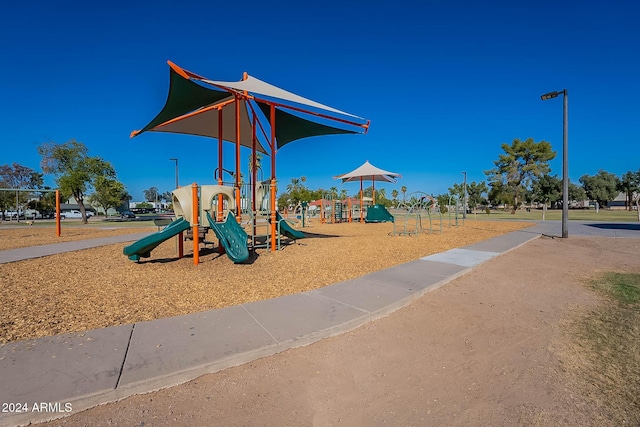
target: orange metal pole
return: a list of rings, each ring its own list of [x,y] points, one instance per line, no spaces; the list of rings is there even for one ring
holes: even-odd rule
[[[271,159],[271,173],[272,173],[270,185],[270,206],[271,210],[270,214],[271,222],[271,251],[273,252],[277,250],[275,232],[276,234],[276,187],[276,160],[276,134],[275,129],[276,123],[275,106],[271,104],[270,109],[271,139],[270,137]]]
[[[257,161],[256,156],[257,152],[256,143],[257,145],[256,126],[257,118],[254,110],[252,113],[252,152],[251,175],[251,183],[250,187],[252,192],[251,197],[251,201],[253,217],[252,226],[252,235],[255,236],[256,234],[257,223],[256,217],[257,213],[256,204],[257,178]]]
[[[372,179],[372,202],[374,206],[375,204],[375,179]]]
[[[221,108],[218,111],[218,185],[223,185],[223,128],[222,130],[223,112]],[[221,193],[218,196],[217,221],[222,221],[223,203],[223,197]],[[220,245],[219,248],[223,248]]]
[[[331,218],[331,224],[334,224],[336,221],[335,202],[335,201],[336,200],[332,199],[332,203]]]
[[[223,111],[221,107],[218,110],[218,185],[223,185],[223,130],[222,126],[223,120]],[[222,194],[219,194],[217,198],[217,208],[216,221],[222,222],[223,218],[223,202],[224,202]],[[224,254],[224,248],[219,240],[218,245],[218,254]]]
[[[239,224],[241,221],[241,203],[240,180],[240,99],[237,95],[235,99],[236,103],[235,105],[236,125],[236,188],[236,198],[237,220]]]
[[[192,211],[193,209],[192,218],[193,247],[193,264],[198,266],[199,262],[199,255],[198,220],[199,207],[198,196],[198,188],[197,183],[194,182],[192,185]]]
[[[363,223],[363,180],[361,176],[360,179],[360,223]]]
[[[61,213],[60,208],[60,191],[56,189],[55,193],[56,201],[56,233],[57,237],[61,237],[61,221],[60,217]]]

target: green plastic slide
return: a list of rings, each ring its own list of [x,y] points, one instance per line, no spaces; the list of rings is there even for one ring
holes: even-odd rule
[[[207,211],[206,216],[210,226],[215,233],[221,244],[224,248],[227,255],[234,263],[240,263],[246,261],[249,257],[249,253],[247,245],[248,235],[238,223],[234,215],[229,211],[225,222],[217,223],[210,215]]]
[[[369,223],[388,222],[394,222],[394,217],[384,206],[380,204],[376,204],[367,208],[367,212],[365,222]]]
[[[138,241],[127,246],[123,250],[124,255],[128,256],[130,260],[139,261],[141,257],[146,258],[150,257],[151,251],[168,239],[190,228],[190,223],[182,217],[172,222],[162,230],[143,238]]]
[[[305,238],[306,236],[304,233],[291,227],[291,226],[285,219],[284,221],[282,217],[277,211],[276,216],[277,221],[279,221],[280,225],[280,233],[293,240]]]

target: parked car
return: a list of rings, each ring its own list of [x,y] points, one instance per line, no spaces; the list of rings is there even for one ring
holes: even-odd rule
[[[120,214],[122,219],[131,219],[136,218],[136,216],[133,212],[129,211],[122,211]]]
[[[82,213],[78,210],[73,210],[69,211],[66,211],[61,213],[61,219],[68,218],[82,218]],[[90,211],[86,211],[86,215],[87,219],[93,216],[93,213]]]

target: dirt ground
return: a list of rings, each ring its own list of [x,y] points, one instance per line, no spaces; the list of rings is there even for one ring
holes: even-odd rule
[[[603,392],[582,380],[581,354],[586,350],[575,343],[567,326],[604,302],[585,283],[603,271],[640,272],[640,239],[573,238],[567,239],[542,238],[481,265],[468,274],[429,294],[387,317],[370,323],[348,333],[203,377],[179,386],[129,398],[51,422],[50,426],[83,426],[264,425],[369,426],[386,425],[597,426],[622,425],[612,415]]]
[[[351,223],[333,224],[315,224],[304,229],[308,236],[274,253],[262,248],[245,264],[236,264],[209,247],[201,252],[199,266],[193,266],[192,241],[185,242],[185,259],[176,259],[176,237],[166,241],[152,252],[152,257],[135,264],[122,254],[124,243],[0,265],[0,343],[137,322],[230,306],[314,289],[416,259],[420,257],[473,243],[528,226],[526,223],[477,221],[468,220],[463,226],[453,227],[434,225],[433,234],[424,233],[417,236],[393,236],[393,223],[370,224]],[[28,242],[42,244],[59,242],[54,230],[34,227],[0,228],[0,247],[8,249]],[[76,224],[75,228],[66,225],[62,231],[62,240],[99,237],[126,232],[137,232],[141,229],[114,229]],[[213,242],[216,238],[210,231],[206,238]]]

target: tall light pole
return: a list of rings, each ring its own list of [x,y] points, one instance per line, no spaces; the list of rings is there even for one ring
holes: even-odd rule
[[[168,160],[175,161],[175,187],[176,189],[179,188],[179,178],[178,159],[176,158],[171,158]]]
[[[463,188],[463,219],[466,219],[467,209],[466,210],[467,202],[467,183],[466,185],[467,179],[467,174],[465,170],[461,173],[464,175]]]
[[[564,98],[563,109],[563,164],[562,168],[563,182],[562,231],[562,238],[568,238],[568,203],[569,205],[568,196],[569,183],[568,172],[568,92],[566,88],[565,90],[551,92],[541,95],[541,99],[544,101],[548,99],[555,98],[562,94]]]

